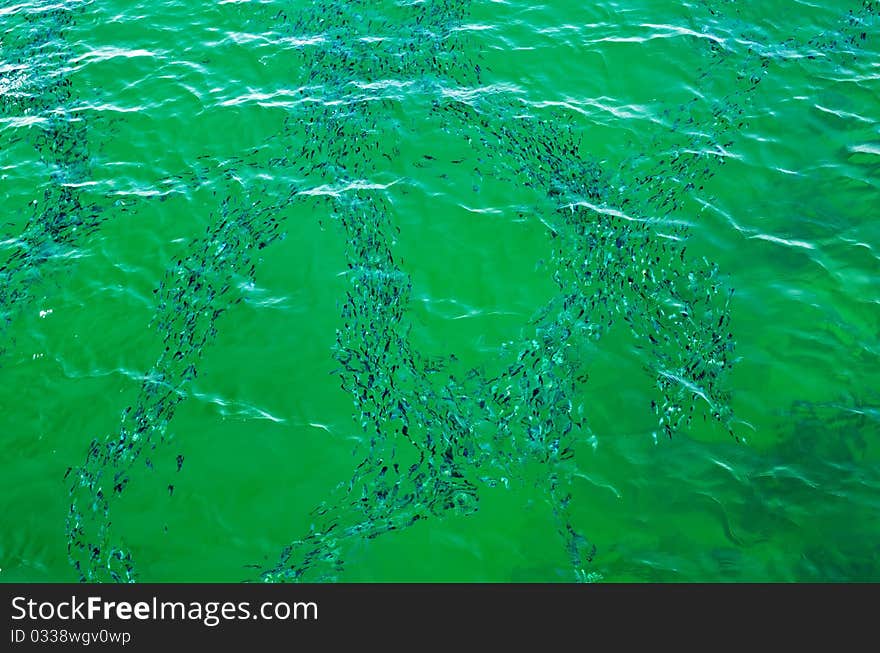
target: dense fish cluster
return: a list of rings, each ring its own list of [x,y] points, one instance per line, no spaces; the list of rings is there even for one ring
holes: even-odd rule
[[[570,485],[575,447],[589,436],[588,350],[616,324],[623,323],[650,354],[650,373],[655,382],[658,432],[670,437],[698,415],[716,421],[736,437],[725,375],[734,361],[729,289],[716,265],[687,251],[689,203],[723,164],[750,97],[774,59],[773,48],[756,44],[743,59],[720,38],[697,39],[707,58],[702,83],[728,86],[722,102],[709,106],[697,98],[669,114],[669,130],[616,168],[591,159],[581,131],[563,118],[536,114],[509,88],[481,92],[483,72],[466,25],[471,1],[317,0],[306,7],[272,12],[273,27],[293,44],[290,68],[299,97],[269,148],[234,159],[246,176],[227,170],[227,193],[205,235],[189,243],[156,289],[155,328],[164,340],[153,367],[144,374],[137,400],[126,408],[118,431],[92,441],[84,462],[68,470],[71,498],[67,529],[70,560],[83,581],[137,581],[137,568],[122,535],[112,528],[112,515],[139,463],[151,468],[160,449],[168,449],[167,429],[225,312],[242,299],[241,288],[255,281],[260,251],[284,234],[285,206],[305,201],[333,218],[345,243],[347,291],[343,298],[334,352],[341,389],[350,395],[366,446],[352,475],[314,513],[310,532],[293,534],[276,562],[260,570],[263,581],[335,580],[343,572],[348,546],[431,518],[477,511],[481,485],[506,484],[536,464],[544,470],[538,484],[552,506],[574,580],[592,580],[590,563],[597,551],[572,518]],[[413,283],[393,247],[402,235],[393,194],[409,181],[397,178],[399,116],[412,112],[473,150],[474,176],[489,175],[534,192],[535,215],[547,228],[549,271],[558,291],[524,328],[525,340],[507,344],[490,365],[467,369],[453,356],[426,356],[413,345],[408,315]],[[46,73],[36,74],[22,62],[40,57],[52,29],[59,33],[80,5],[57,5],[21,18],[40,27],[16,32],[24,43],[4,48],[3,90],[40,83],[40,92],[1,94],[3,114],[42,115],[45,127],[35,142],[53,180],[20,237],[3,244],[10,253],[1,269],[0,308],[6,316],[25,297],[27,280],[57,247],[74,246],[82,235],[100,226],[99,210],[80,198],[78,188],[89,172],[85,124],[69,112],[68,82],[54,72],[59,54],[46,55]],[[836,30],[802,45],[807,51],[831,54],[859,46],[877,6],[866,1]],[[242,181],[266,166],[295,170],[300,181],[284,191]],[[705,2],[712,22],[739,10],[735,2]],[[402,105],[401,87],[424,99],[422,105]],[[175,449],[178,471],[185,457]]]
[[[476,369],[457,376],[434,361],[423,361],[408,343],[403,313],[411,284],[394,260],[389,244],[395,235],[385,202],[355,185],[371,162],[355,160],[349,168],[334,170],[335,182],[349,192],[332,194],[333,209],[349,237],[353,288],[345,307],[336,356],[345,367],[342,386],[354,395],[371,447],[352,480],[341,488],[341,497],[318,508],[312,533],[285,548],[279,563],[262,575],[265,580],[333,579],[342,568],[346,540],[372,537],[448,511],[467,512],[476,509],[478,482],[494,483],[514,476],[529,459],[546,464],[546,487],[577,579],[587,580],[594,549],[569,520],[564,461],[572,456],[575,438],[587,429],[575,408],[576,386],[583,380],[579,343],[597,338],[620,317],[652,348],[660,400],[653,404],[667,436],[688,422],[699,404],[705,403],[709,415],[732,428],[728,397],[721,384],[722,373],[730,366],[729,296],[713,263],[686,258],[685,228],[668,219],[679,209],[679,202],[723,163],[725,142],[742,108],[737,101],[755,88],[768,61],[760,57],[726,106],[712,108],[709,119],[701,123],[700,144],[683,130],[668,155],[641,177],[627,167],[625,180],[615,178],[580,156],[576,136],[555,123],[530,117],[516,97],[498,93],[461,100],[444,95],[434,101],[432,110],[451,134],[462,135],[514,181],[540,190],[557,206],[553,213],[542,217],[554,242],[555,279],[561,291],[534,322],[534,339],[510,350],[512,357],[502,375],[488,379]],[[347,124],[377,125],[370,99],[350,98],[347,110],[309,116],[343,128]],[[439,65],[431,46],[431,64],[421,71],[430,79],[452,84],[479,79],[479,66],[457,59],[464,70]],[[370,24],[358,2],[336,12],[337,29],[352,29],[347,44],[365,24],[374,35],[389,26]],[[368,61],[368,70],[355,69],[360,80],[379,70],[390,80],[412,71],[392,58],[377,60],[359,56],[354,61]],[[318,66],[327,54],[321,52],[309,69],[326,87],[340,79],[339,71]],[[306,37],[326,30],[323,12],[318,25],[301,20],[299,36]],[[382,143],[365,130],[353,140],[379,152]],[[445,43],[458,25],[451,19],[434,37]],[[411,446],[419,458],[408,467],[395,462]],[[345,160],[349,133],[333,161]],[[680,121],[693,125],[696,119],[685,110]]]
[[[462,135],[511,180],[545,193],[556,209],[541,218],[550,230],[559,295],[538,313],[532,340],[510,348],[510,359],[503,373],[490,379],[476,369],[457,375],[435,361],[423,361],[409,344],[403,315],[411,284],[390,253],[394,230],[381,196],[367,195],[355,184],[370,163],[357,160],[348,168],[335,170],[336,182],[350,192],[332,194],[333,209],[349,237],[353,288],[344,309],[336,356],[344,366],[342,387],[352,393],[370,439],[370,448],[351,481],[341,487],[340,497],[317,508],[313,531],[285,548],[279,562],[261,576],[265,580],[329,580],[342,570],[347,540],[372,537],[447,512],[476,510],[478,482],[493,484],[514,477],[529,460],[546,465],[545,491],[553,504],[560,532],[577,580],[591,580],[588,564],[596,551],[569,520],[566,465],[577,437],[583,438],[587,427],[575,406],[576,386],[584,380],[580,343],[597,339],[620,317],[651,347],[660,399],[652,405],[667,436],[689,422],[698,405],[732,431],[729,398],[720,381],[730,364],[734,338],[729,330],[729,297],[715,264],[686,257],[686,228],[671,220],[685,195],[692,192],[723,163],[728,138],[742,110],[743,98],[757,86],[769,61],[758,56],[746,62],[754,67],[723,106],[712,107],[707,118],[698,124],[691,110],[683,109],[678,122],[692,126],[698,137],[678,128],[669,153],[640,176],[627,166],[622,180],[580,156],[577,136],[555,122],[530,117],[518,98],[500,93],[484,96],[474,93],[465,101],[441,94],[431,109],[451,134]],[[456,57],[456,68],[439,65],[431,46],[431,65],[421,71],[430,79],[452,84],[479,80],[480,66]],[[350,98],[351,112],[330,111],[315,119],[340,124],[378,124],[368,99]],[[347,26],[353,31],[369,25],[371,34],[382,34],[387,25],[372,26],[364,16],[358,2],[336,12],[337,30]],[[369,70],[356,70],[360,79],[378,69],[390,80],[411,71],[393,59],[369,60]],[[326,30],[325,13],[315,12],[315,22],[300,21],[300,37]],[[433,37],[445,44],[465,13],[458,10]],[[339,70],[307,67],[326,86],[339,81]],[[365,129],[354,140],[378,151],[382,144]],[[395,461],[416,458],[410,466]],[[862,16],[848,27],[860,27]]]
[[[11,214],[28,214],[24,227],[13,233],[0,235],[0,323],[5,327],[28,298],[30,288],[48,261],[68,257],[88,234],[101,225],[101,208],[82,190],[90,175],[87,123],[78,112],[67,73],[73,57],[64,37],[65,29],[87,8],[83,2],[59,3],[45,2],[34,6],[20,5],[3,12],[0,57],[0,118],[4,119],[3,148],[7,149],[16,141],[27,140],[35,149],[48,178],[41,195],[32,198],[28,207],[4,206]]]

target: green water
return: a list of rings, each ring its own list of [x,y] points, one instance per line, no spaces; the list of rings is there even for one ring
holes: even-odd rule
[[[41,581],[837,581],[880,580],[880,192],[880,54],[875,2],[568,2],[425,0],[182,3],[178,2],[4,2],[0,7],[0,440],[0,581]]]

